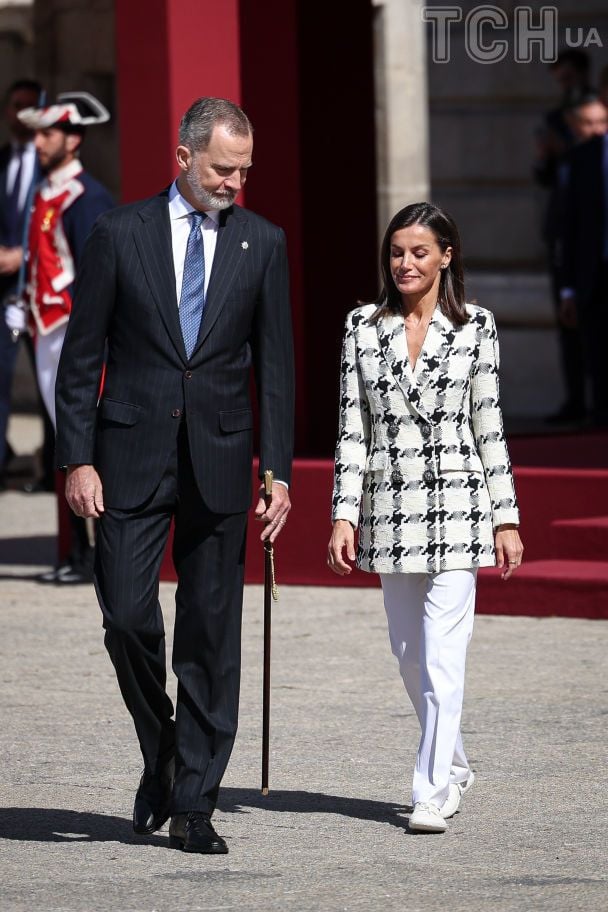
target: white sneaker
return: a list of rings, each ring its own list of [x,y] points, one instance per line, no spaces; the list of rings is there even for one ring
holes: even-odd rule
[[[440,809],[441,816],[445,819],[452,817],[459,809],[462,796],[469,790],[475,781],[474,771],[470,771],[469,778],[463,783],[450,783],[448,797]]]
[[[409,819],[409,827],[411,831],[443,833],[447,828],[447,824],[438,807],[431,803],[417,802]]]

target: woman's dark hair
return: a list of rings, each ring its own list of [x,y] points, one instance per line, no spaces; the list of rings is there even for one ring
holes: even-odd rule
[[[377,309],[371,319],[374,324],[384,315],[402,312],[402,298],[394,282],[390,265],[392,238],[395,232],[412,225],[420,225],[432,231],[441,250],[451,247],[451,261],[447,268],[441,270],[438,303],[444,315],[455,325],[463,325],[470,319],[465,308],[465,297],[462,258],[459,234],[455,222],[447,212],[427,202],[410,204],[397,213],[390,221],[382,242],[380,256],[383,287],[376,301]]]

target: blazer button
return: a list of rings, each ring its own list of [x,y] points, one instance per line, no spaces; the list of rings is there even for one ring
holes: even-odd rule
[[[427,484],[431,484],[435,481],[435,476],[431,470],[428,469],[423,472],[423,481]]]
[[[401,472],[398,470],[393,470],[391,474],[391,479],[394,483],[398,483],[402,482],[403,478]]]
[[[393,439],[397,437],[399,433],[399,429],[397,425],[392,424],[388,427],[387,434],[389,438]]]
[[[188,380],[192,378],[192,373],[190,370],[186,370],[184,374],[185,379],[189,379]]]
[[[426,424],[424,424],[421,428],[421,433],[424,439],[428,439],[431,435],[432,431],[430,425]]]
[[[172,417],[177,418],[181,417],[182,413],[181,409],[176,408],[171,412]]]

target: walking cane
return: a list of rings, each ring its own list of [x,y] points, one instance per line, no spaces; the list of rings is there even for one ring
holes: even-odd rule
[[[278,594],[274,576],[274,555],[272,543],[267,539],[264,543],[265,562],[264,585],[264,645],[263,668],[263,721],[262,744],[262,795],[268,795],[269,767],[270,717],[270,675],[271,645],[271,599],[277,600]],[[273,472],[267,469],[264,473],[264,490],[267,507],[271,502],[273,478]]]

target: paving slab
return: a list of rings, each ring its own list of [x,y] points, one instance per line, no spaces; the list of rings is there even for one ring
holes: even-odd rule
[[[166,829],[148,839],[134,836],[129,817],[141,768],[132,725],[123,705],[103,643],[100,615],[92,588],[43,586],[32,578],[52,560],[55,515],[52,495],[0,494],[0,682],[2,698],[0,809],[0,910],[60,912],[167,912],[175,910],[298,912],[376,910],[419,912],[566,912],[608,909],[606,773],[608,698],[606,621],[479,616],[470,648],[463,730],[477,781],[445,835],[413,835],[407,829],[411,776],[418,736],[416,719],[406,699],[390,649],[378,590],[283,587],[274,611],[271,772],[269,797],[260,794],[262,590],[254,586],[246,588],[243,630],[243,678],[240,730],[214,821],[229,845],[229,856],[193,856],[169,849]],[[170,648],[174,586],[160,585]]]

